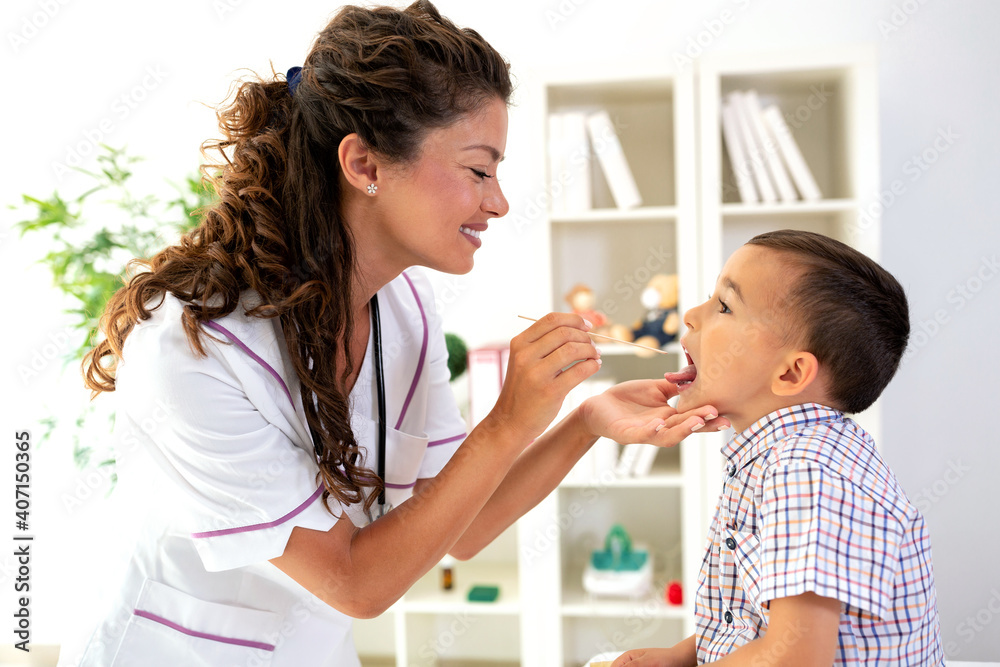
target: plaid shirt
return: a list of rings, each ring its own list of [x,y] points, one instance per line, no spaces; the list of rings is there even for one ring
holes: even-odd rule
[[[923,517],[912,505],[878,452],[871,437],[844,414],[815,403],[777,410],[734,437],[722,450],[728,461],[723,490],[709,536],[696,594],[697,652],[699,664],[716,660],[767,632],[770,600],[811,592],[842,601],[836,665],[942,665],[944,660],[931,561],[930,541]]]

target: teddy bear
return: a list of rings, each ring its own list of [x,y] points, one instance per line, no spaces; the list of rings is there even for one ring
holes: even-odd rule
[[[608,319],[605,314],[595,309],[596,303],[596,298],[592,290],[584,284],[577,284],[565,295],[565,300],[571,308],[573,312],[588,320],[593,326],[595,331],[599,330],[608,323]]]
[[[632,331],[635,343],[660,349],[677,338],[680,326],[680,318],[677,310],[678,300],[678,275],[656,274],[649,280],[639,299],[646,310],[644,317],[636,322]]]

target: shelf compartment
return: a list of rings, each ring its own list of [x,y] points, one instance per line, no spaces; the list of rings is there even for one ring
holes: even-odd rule
[[[824,210],[808,207],[802,207],[797,210],[790,210],[781,215],[763,213],[759,215],[744,213],[738,215],[726,214],[722,221],[722,262],[745,243],[758,234],[784,228],[815,232],[837,239],[851,245],[855,245],[858,227],[856,208],[846,206]]]
[[[453,568],[454,585],[451,590],[442,590],[440,583],[441,576],[440,568],[436,567],[418,581],[397,604],[401,612],[426,614],[517,615],[521,610],[517,567],[514,563],[496,562],[477,562],[473,560],[456,563]],[[466,597],[470,587],[478,584],[499,586],[500,592],[498,600],[491,603],[469,602]]]
[[[595,112],[601,110],[607,111],[612,121],[643,202],[643,206],[662,207],[676,204],[673,82],[669,77],[620,81],[552,84],[547,87],[547,107],[549,112],[574,111]],[[592,191],[591,195],[593,210],[617,210],[602,170],[595,155],[590,160]]]
[[[850,174],[850,144],[848,140],[850,129],[851,88],[847,80],[848,72],[838,67],[806,70],[792,69],[749,74],[745,73],[723,74],[720,78],[720,95],[723,100],[731,91],[757,90],[763,108],[773,104],[779,108],[815,179],[824,198],[850,198],[856,195],[852,190]],[[722,202],[740,202],[727,149],[722,141],[723,183]]]
[[[597,309],[606,314],[611,321],[631,327],[644,313],[640,298],[641,293],[652,276],[658,273],[673,274],[678,272],[676,229],[675,223],[665,223],[658,229],[648,222],[635,221],[600,222],[583,225],[554,224],[551,228],[551,240],[553,307],[556,311],[568,309],[565,297],[575,285],[583,283],[593,290]]]
[[[605,208],[573,213],[563,213],[553,214],[550,219],[553,224],[582,224],[616,222],[671,222],[677,219],[677,208],[672,206],[644,206],[632,209]]]

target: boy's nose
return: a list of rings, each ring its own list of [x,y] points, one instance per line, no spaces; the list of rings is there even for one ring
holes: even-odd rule
[[[694,331],[696,327],[695,328],[696,311],[698,307],[691,308],[683,314],[683,322],[686,328],[690,331]]]

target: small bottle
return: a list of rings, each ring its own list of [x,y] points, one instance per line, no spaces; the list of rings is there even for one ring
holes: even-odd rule
[[[454,558],[449,555],[445,555],[440,562],[441,572],[441,585],[443,590],[451,590],[454,584],[453,577]]]

